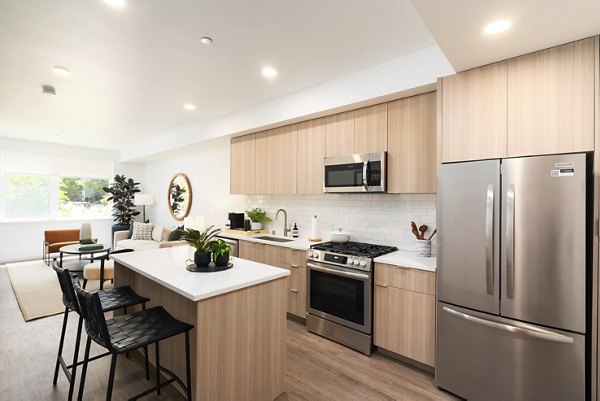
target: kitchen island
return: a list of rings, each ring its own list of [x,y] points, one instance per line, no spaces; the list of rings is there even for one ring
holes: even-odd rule
[[[213,273],[193,273],[186,270],[184,260],[193,259],[193,248],[185,246],[113,255],[115,266],[115,286],[129,285],[138,293],[150,298],[149,306],[162,306],[176,318],[194,325],[190,338],[193,400],[272,400],[284,392],[287,277],[290,273],[286,270],[238,258],[233,258],[233,267],[225,271]],[[160,363],[181,377],[185,379],[184,338],[180,336],[161,342]],[[154,360],[152,346],[150,360]]]

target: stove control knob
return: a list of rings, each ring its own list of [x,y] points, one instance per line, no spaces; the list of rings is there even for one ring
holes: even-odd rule
[[[316,259],[319,259],[319,255],[316,251],[313,256],[315,260]]]
[[[313,252],[311,251],[308,252],[308,257],[312,257],[311,258],[313,257]]]
[[[354,265],[357,266],[359,265],[360,261],[357,259],[356,258],[353,262]]]
[[[348,265],[352,265],[354,263],[354,259],[350,258],[348,261]]]
[[[360,266],[363,267],[367,266],[366,265],[366,260],[365,262],[364,260],[360,262]]]

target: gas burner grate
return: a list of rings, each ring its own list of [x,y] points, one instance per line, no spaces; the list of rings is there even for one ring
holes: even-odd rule
[[[318,244],[311,245],[311,249],[313,249],[352,256],[366,257],[373,258],[396,251],[397,247],[357,242],[346,242],[342,243],[336,242],[326,242]]]

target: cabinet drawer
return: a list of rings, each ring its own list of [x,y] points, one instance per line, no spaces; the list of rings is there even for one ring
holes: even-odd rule
[[[374,280],[376,286],[384,287],[388,286],[417,292],[430,295],[435,295],[435,273],[411,268],[407,268],[377,263],[375,265],[375,275]]]

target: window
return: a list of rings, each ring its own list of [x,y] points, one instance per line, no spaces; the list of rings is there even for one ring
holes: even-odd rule
[[[109,195],[102,190],[109,184],[108,177],[112,176],[112,161],[85,160],[66,157],[57,158],[52,156],[3,151],[0,155],[0,218],[7,219],[58,219],[81,218],[107,218],[111,216],[111,209],[107,199]]]

